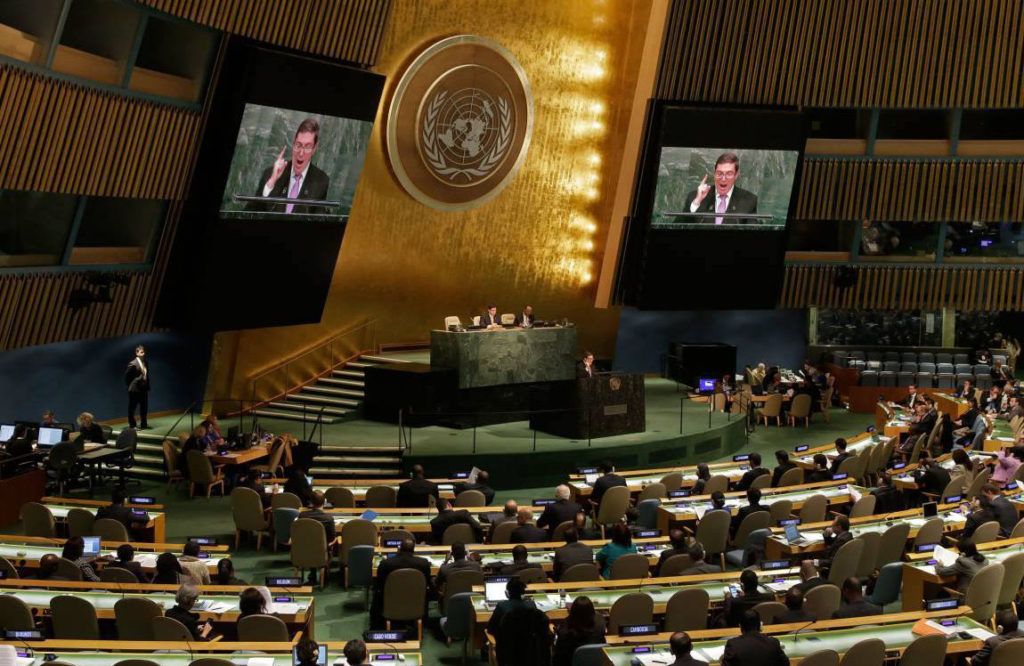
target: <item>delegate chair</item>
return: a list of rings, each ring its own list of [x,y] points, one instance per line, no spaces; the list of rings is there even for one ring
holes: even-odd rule
[[[602,538],[605,538],[605,527],[618,522],[622,520],[629,505],[630,491],[627,486],[616,486],[607,490],[601,499],[595,520],[601,530]]]
[[[862,549],[855,574],[858,578],[867,579],[874,570],[878,551],[882,535],[877,532],[867,532],[857,537],[857,539],[863,541],[864,545]]]
[[[775,394],[767,397],[763,406],[757,410],[756,414],[759,421],[763,419],[765,426],[767,426],[769,419],[775,419],[777,426],[781,427],[781,414],[783,402],[783,396],[780,394]]]
[[[76,507],[69,510],[65,520],[66,525],[69,537],[81,537],[93,535],[93,525],[96,519],[93,513],[85,509]]]
[[[829,505],[829,501],[827,496],[820,494],[815,494],[805,500],[799,512],[799,517],[801,524],[815,523],[824,521]]]
[[[168,481],[167,482],[166,491],[170,491],[172,487],[184,482],[185,480],[179,468],[179,461],[180,453],[171,440],[165,439],[162,444],[162,449]]]
[[[964,604],[972,609],[969,615],[972,619],[987,625],[994,616],[999,597],[1005,571],[1004,566],[1000,563],[992,563],[984,566],[972,578],[964,595]],[[956,591],[947,589],[947,591],[958,595]]]
[[[72,561],[62,557],[58,559],[57,574],[61,578],[72,581],[83,581],[83,574],[81,569]]]
[[[208,457],[196,450],[187,451],[186,458],[190,474],[190,483],[189,492],[190,498],[194,496],[196,485],[204,486],[206,490],[206,497],[209,498],[214,487],[219,487],[223,496],[224,486],[223,467],[219,466],[215,471]]]
[[[100,635],[97,614],[95,609],[91,603],[77,596],[69,595],[59,595],[52,598],[50,602],[54,638],[60,639],[83,640],[100,640]]]
[[[609,613],[608,633],[613,634],[618,633],[619,627],[627,625],[649,624],[653,623],[653,613],[654,607],[652,598],[647,594],[640,592],[632,592],[620,596],[613,604]]]
[[[1024,576],[1024,552],[1019,552],[1005,558],[1001,563],[1004,568],[1004,575],[997,604],[997,608],[1005,608],[1011,606],[1016,599]]]
[[[683,475],[679,472],[672,472],[665,475],[660,479],[660,483],[664,485],[667,492],[672,492],[680,489],[683,481]]]
[[[642,501],[638,501],[637,506],[638,515],[637,524],[646,529],[655,529],[657,526],[657,511],[661,504],[661,499],[646,499]]]
[[[179,621],[169,617],[161,616],[152,618],[152,624],[153,640],[158,641],[191,642],[196,639],[187,628]]]
[[[779,500],[769,504],[770,521],[772,526],[777,526],[781,520],[790,519],[792,511],[792,500]]]
[[[333,486],[328,488],[325,494],[325,500],[332,508],[354,508],[356,503],[354,495],[350,489],[340,486]]]
[[[803,420],[805,428],[809,426],[812,403],[812,399],[809,394],[803,393],[795,396],[792,400],[788,414],[789,426],[795,426],[798,420]]]
[[[257,492],[249,488],[237,487],[231,493],[231,500],[232,512],[235,528],[235,549],[239,549],[242,532],[255,532],[257,551],[261,550],[262,538],[265,532],[269,535],[271,526],[263,509],[261,498]]]
[[[705,515],[698,524],[695,536],[696,540],[702,544],[708,556],[718,555],[720,561],[720,565],[723,571],[725,570],[725,557],[729,536],[729,529],[732,516],[726,511],[714,511]]]
[[[992,520],[984,523],[977,528],[972,536],[972,540],[976,543],[987,543],[996,540],[999,534],[1000,525],[998,521]]]
[[[115,618],[119,640],[127,640],[150,641],[154,640],[152,628],[152,618],[164,615],[161,607],[152,600],[140,597],[126,597],[117,601],[114,608]]]
[[[245,616],[237,621],[238,640],[244,642],[290,642],[291,638],[286,625],[281,619],[272,615],[260,614]]]
[[[31,611],[27,605],[21,599],[11,595],[2,595],[0,598],[0,626],[5,630],[31,630],[36,629]]]
[[[638,497],[638,503],[645,500],[658,499],[667,498],[667,489],[665,485],[659,482],[655,482],[644,487]]]
[[[990,661],[990,666],[1019,666],[1019,664],[1024,663],[1024,639],[1013,639],[1004,642],[997,647],[993,651]]]
[[[862,540],[855,538],[840,547],[832,561],[827,580],[834,585],[840,586],[844,580],[856,574],[865,545]]]
[[[397,490],[391,486],[377,485],[369,488],[366,493],[365,498],[365,504],[367,508],[395,508],[397,505]]]
[[[839,662],[839,656],[837,652],[830,649],[826,649],[811,653],[800,661],[801,666],[838,666]]]
[[[756,605],[751,609],[759,615],[763,624],[771,624],[776,616],[783,614],[788,610],[784,603],[773,601],[767,601]]]
[[[900,659],[901,666],[943,666],[948,639],[944,635],[934,634],[916,638],[908,645]]]
[[[856,643],[846,651],[840,662],[840,666],[882,666],[885,656],[885,643],[881,639],[875,638],[869,638]]]
[[[415,620],[417,624],[417,640],[422,640],[422,622],[426,607],[426,580],[421,572],[413,569],[399,569],[389,574],[384,587],[383,614],[389,630],[393,621],[401,621],[406,622]]]
[[[52,538],[56,536],[55,520],[53,514],[47,506],[36,502],[27,502],[21,506],[21,518],[23,525],[23,531],[26,536],[30,536]]]
[[[290,545],[291,535],[291,526],[298,517],[300,512],[298,509],[287,507],[278,508],[272,509],[272,518],[274,533],[274,550],[277,551],[279,545]]]
[[[188,666],[235,666],[235,662],[224,659],[211,657],[204,657],[191,661]]]
[[[445,614],[441,619],[441,626],[447,641],[462,641],[462,660],[465,665],[468,655],[469,641],[473,635],[475,613],[472,604],[472,592],[462,592],[449,597],[445,604]]]
[[[811,615],[817,620],[825,620],[830,619],[833,613],[840,607],[841,593],[838,586],[831,584],[822,584],[813,588],[806,593],[803,607],[805,612]]]
[[[506,521],[493,528],[490,535],[490,542],[493,544],[510,544],[511,534],[518,526],[517,521]],[[561,535],[556,534],[552,539],[558,539]],[[573,523],[566,521],[570,527]],[[559,524],[559,529],[563,526]],[[556,532],[559,530],[556,527]]]
[[[714,475],[705,483],[704,494],[709,495],[717,491],[726,492],[728,491],[729,477],[722,475]]]
[[[301,500],[296,494],[288,492],[282,492],[274,495],[271,499],[271,509],[284,508],[290,508],[298,510],[302,510],[302,504]]]
[[[158,663],[150,660],[133,658],[129,659],[121,660],[113,664],[113,666],[160,666]],[[193,666],[196,662],[190,662],[189,666]],[[222,661],[221,659],[216,661]]]
[[[375,550],[373,546],[367,545],[357,545],[350,548],[348,552],[348,561],[345,567],[346,589],[362,587],[364,591],[364,607],[369,609],[369,597],[373,581],[373,559]]]
[[[622,555],[616,559],[612,565],[610,572],[610,580],[640,579],[645,578],[649,575],[649,566],[647,556],[637,553],[630,553]]]
[[[291,526],[291,565],[301,573],[306,569],[314,569],[319,571],[320,585],[322,590],[326,585],[327,574],[330,566],[330,556],[324,526],[319,521],[307,518],[298,518]]]
[[[660,569],[659,573],[659,577],[667,577],[680,575],[681,572],[693,566],[693,560],[686,554],[676,554],[665,560]]]
[[[356,519],[345,522],[341,529],[341,541],[339,556],[341,566],[345,568],[345,586],[349,586],[348,567],[350,559],[350,550],[354,547],[360,545],[375,547],[378,542],[378,537],[376,525],[369,521],[362,519]]]
[[[771,482],[771,474],[763,474],[754,479],[750,484],[750,488],[753,489],[763,490],[769,487]]]
[[[124,583],[136,584],[140,582],[134,573],[120,567],[112,566],[106,566],[98,573],[99,577],[102,582]]]
[[[0,557],[0,576],[7,579],[18,579],[19,575],[17,570],[11,562],[5,558]]]
[[[900,594],[903,570],[903,563],[898,561],[886,564],[879,569],[879,575],[872,593],[866,597],[868,601],[883,608],[898,599]]]
[[[450,602],[451,598],[458,594],[473,592],[472,591],[473,586],[483,586],[485,582],[483,574],[481,571],[467,569],[452,572],[446,579],[444,583],[444,590],[443,594],[439,600],[439,608],[442,616],[446,615],[445,610]],[[532,568],[522,570],[525,571],[537,571],[540,569]]]
[[[600,581],[601,577],[599,568],[595,564],[587,563],[582,563],[571,566],[563,573],[559,582],[581,582]]]
[[[251,465],[250,469],[265,473],[275,477],[283,477],[285,471],[281,461],[284,453],[288,445],[284,441],[280,441],[270,454],[268,462],[264,464],[257,464]]]
[[[804,470],[799,467],[793,467],[785,472],[780,478],[779,483],[779,487],[785,487],[799,485],[804,482]]]
[[[937,544],[941,542],[943,534],[944,520],[940,517],[935,517],[928,520],[925,524],[920,527],[911,547],[911,552],[916,552],[919,546],[933,544]]]
[[[708,592],[703,589],[696,588],[692,589],[682,589],[672,595],[667,603],[663,630],[672,632],[702,630],[707,629],[708,617],[708,611],[710,602]]]
[[[463,491],[457,495],[453,503],[454,506],[462,508],[469,507],[482,507],[486,506],[486,497],[481,491],[472,489]]]
[[[866,494],[856,501],[850,511],[849,518],[854,519],[873,515],[877,499],[875,495]]]
[[[109,518],[103,518],[94,521],[92,534],[100,537],[102,541],[121,542],[128,542],[130,539],[127,529],[124,524],[116,520]]]
[[[910,528],[910,524],[901,522],[890,527],[882,534],[877,547],[874,568],[880,569],[887,564],[901,561],[905,550]]]
[[[442,545],[450,545],[459,542],[466,544],[473,543],[477,543],[476,535],[473,529],[470,525],[463,523],[449,525],[445,530],[442,536]]]

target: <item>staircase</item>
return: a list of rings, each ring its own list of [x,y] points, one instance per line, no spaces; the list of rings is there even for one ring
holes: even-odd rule
[[[311,423],[316,422],[322,408],[323,417],[322,422],[328,425],[358,418],[364,397],[364,373],[366,368],[387,363],[401,363],[406,361],[380,356],[362,355],[357,360],[348,362],[334,369],[324,376],[254,410],[255,415],[262,417]]]
[[[380,446],[370,447],[323,444],[313,462],[309,473],[315,478],[326,479],[355,479],[396,478],[402,475],[402,461],[403,449],[398,446]]]
[[[163,431],[155,430],[138,430],[137,435],[137,443],[134,466],[126,471],[126,476],[133,478],[162,481],[166,480],[166,469],[163,456],[162,443],[165,438]],[[116,429],[112,431],[112,442],[118,436],[120,430]],[[176,440],[176,434],[172,433],[171,438]],[[184,430],[188,430],[186,422]]]

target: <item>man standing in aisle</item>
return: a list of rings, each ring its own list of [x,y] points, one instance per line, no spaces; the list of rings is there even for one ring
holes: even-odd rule
[[[124,375],[124,380],[128,391],[129,403],[129,427],[136,428],[135,412],[137,407],[139,411],[139,428],[148,430],[148,395],[150,388],[150,381],[148,365],[145,359],[145,348],[139,344],[135,349],[135,357],[128,365]]]

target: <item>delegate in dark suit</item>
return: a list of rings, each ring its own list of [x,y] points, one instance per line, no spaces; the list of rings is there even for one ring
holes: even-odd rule
[[[1008,640],[1024,638],[1024,631],[1018,630],[1008,632],[989,637],[984,643],[982,647],[971,660],[972,666],[988,666],[993,652],[1000,645]]]
[[[120,568],[128,571],[135,575],[139,582],[145,583],[149,581],[148,575],[144,572],[140,563],[135,561],[131,561],[125,562],[118,560],[107,565],[108,569],[110,567]]]
[[[166,611],[165,617],[171,618],[181,623],[190,633],[194,640],[204,640],[201,635],[201,628],[199,623],[200,615],[196,613],[183,609],[177,605]]]
[[[320,509],[307,509],[300,513],[298,518],[303,519],[310,519],[315,520],[323,525],[325,530],[326,542],[329,550],[336,537],[336,528],[333,516]]]
[[[1016,510],[1011,502],[1004,495],[997,495],[990,500],[989,504],[989,508],[994,519],[998,521],[1000,525],[1000,532],[1002,536],[1009,536],[1013,530],[1019,518]]]
[[[473,529],[477,542],[482,542],[482,528],[479,522],[474,518],[465,510],[454,510],[448,509],[443,511],[430,521],[433,543],[441,544],[445,530],[449,527],[456,524],[468,524]]]
[[[528,523],[519,526],[512,531],[510,535],[510,543],[516,544],[521,543],[538,543],[545,542],[548,537],[548,532],[534,525]]]
[[[547,529],[549,536],[559,524],[568,521],[573,521],[577,513],[583,509],[575,502],[571,500],[559,500],[554,503],[547,505],[537,521],[537,527]]]
[[[298,195],[292,198],[310,200],[323,200],[327,199],[329,184],[329,178],[326,173],[310,163]],[[290,160],[287,166],[270,191],[269,197],[278,198],[288,198],[289,190],[292,185],[292,164]],[[247,202],[246,210],[282,213],[286,212],[286,204],[259,202]],[[273,167],[268,167],[262,174],[254,196],[263,197],[264,187],[272,175]],[[323,212],[324,206],[298,205],[293,205],[292,213],[310,213]]]
[[[135,414],[137,408],[139,412],[139,425],[143,428],[148,428],[148,396],[151,380],[148,363],[144,358],[137,356],[128,364],[124,374],[124,382],[127,388],[129,399],[129,427],[136,428]]]
[[[726,643],[724,653],[721,662],[722,666],[748,666],[755,663],[761,666],[788,666],[790,662],[777,638],[765,635],[758,631],[751,631],[730,639]]]
[[[598,478],[594,484],[591,495],[591,500],[595,505],[599,506],[602,498],[605,492],[612,487],[627,486],[627,483],[624,478],[618,475],[613,472],[609,472]]]
[[[757,196],[750,191],[733,186],[725,213],[757,213]],[[713,213],[717,212],[718,193],[712,188],[694,212],[699,213]],[[702,215],[686,221],[714,224],[716,219],[713,215]],[[726,218],[722,223],[729,224],[746,224],[752,221],[744,218]],[[697,198],[697,190],[690,191],[685,200],[688,204]]]
[[[594,560],[593,550],[590,546],[577,542],[573,542],[560,547],[554,550],[553,573],[555,580],[560,580],[565,571],[577,564],[592,564]]]
[[[436,500],[440,499],[439,490],[436,484],[428,479],[417,477],[404,482],[399,485],[397,493],[397,508],[425,508],[429,506],[429,497],[433,496]]]
[[[492,315],[488,312],[481,315],[479,321],[479,325],[486,327],[494,325],[500,325],[500,315],[496,314]]]
[[[495,494],[495,490],[488,485],[481,483],[466,483],[460,485],[457,490],[456,497],[463,492],[469,490],[476,490],[484,494],[486,506],[489,506],[493,504]]]
[[[101,507],[97,510],[96,515],[97,520],[105,518],[116,520],[127,528],[131,528],[134,521],[132,516],[131,509],[123,505],[117,504],[112,504],[107,506]]]

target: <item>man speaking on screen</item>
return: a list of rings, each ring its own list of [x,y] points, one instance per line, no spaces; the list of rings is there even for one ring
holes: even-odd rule
[[[328,191],[329,179],[326,173],[312,164],[312,160],[317,148],[320,128],[318,120],[308,117],[297,128],[291,148],[291,160],[285,160],[284,154],[287,147],[282,148],[272,167],[265,170],[262,175],[257,196],[305,200],[326,200]],[[322,206],[274,203],[250,202],[246,209],[283,213],[306,213],[317,212]]]
[[[734,153],[726,152],[718,157],[715,164],[714,187],[707,183],[708,178],[706,174],[696,189],[688,194],[687,199],[690,203],[689,209],[691,213],[757,213],[757,196],[751,192],[735,185],[740,173],[739,157]],[[701,215],[694,221],[703,222],[713,220],[714,225],[747,223],[748,219],[719,216]],[[711,197],[712,189],[715,193]]]

